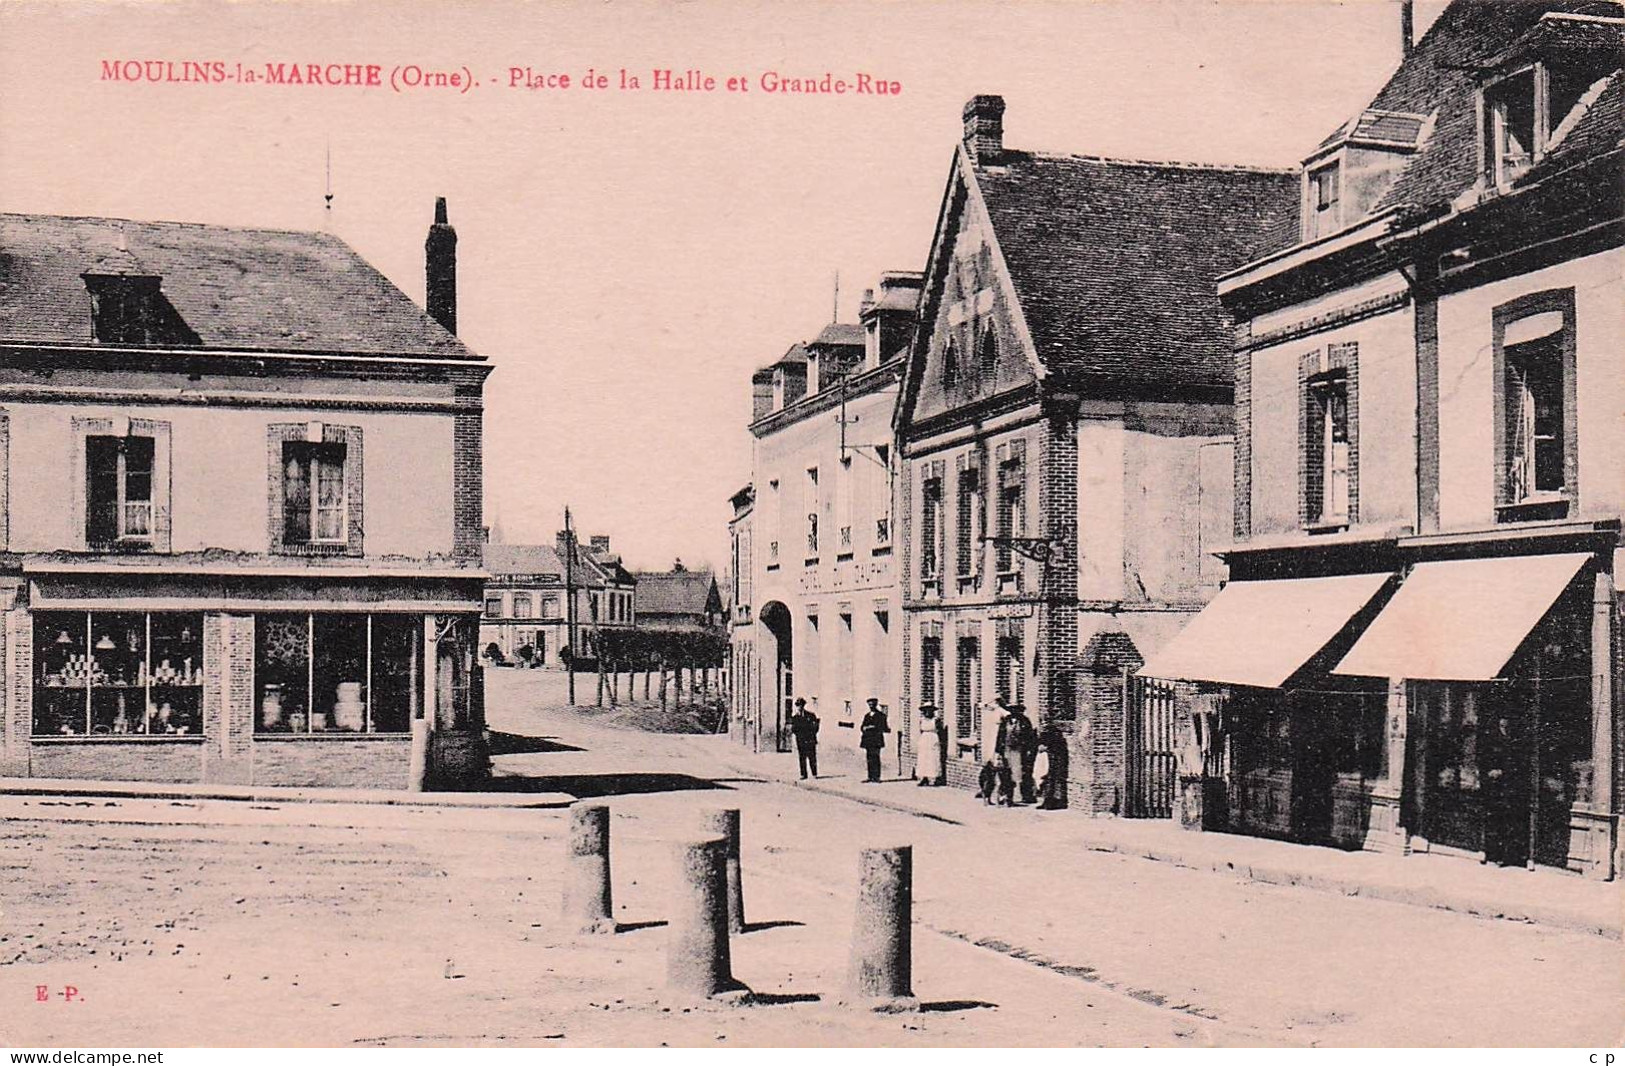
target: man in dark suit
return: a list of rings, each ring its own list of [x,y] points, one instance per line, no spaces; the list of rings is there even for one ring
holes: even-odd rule
[[[871,697],[867,700],[869,709],[860,723],[860,746],[865,750],[867,767],[867,783],[879,783],[881,768],[881,751],[885,745],[885,734],[890,731],[886,716],[879,708],[879,699]]]
[[[788,721],[796,744],[801,779],[807,779],[810,771],[812,777],[817,779],[817,737],[820,723],[818,717],[807,709],[805,699],[798,697],[795,701],[795,710]]]

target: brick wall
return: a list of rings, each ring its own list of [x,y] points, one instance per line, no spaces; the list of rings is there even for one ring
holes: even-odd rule
[[[24,776],[30,773],[31,747],[29,739],[32,728],[33,630],[30,612],[22,609],[7,611],[4,617],[4,662],[6,669],[4,704],[7,743],[0,751],[4,752],[5,764],[0,771],[8,775]]]
[[[203,765],[204,782],[246,784],[254,782],[254,657],[255,635],[253,615],[212,614],[205,615],[204,729],[206,740]]]
[[[1418,527],[1420,532],[1433,532],[1439,529],[1439,502],[1440,460],[1438,300],[1432,293],[1417,298],[1414,315],[1417,383],[1417,501]]]
[[[483,550],[483,378],[475,376],[456,384],[455,392],[453,485],[454,499],[454,527],[453,554],[458,561],[481,562]]]
[[[1252,405],[1251,388],[1252,380],[1251,321],[1237,324],[1234,331],[1234,468],[1234,534],[1238,542],[1247,539],[1251,533],[1252,475]]]
[[[204,744],[197,741],[138,741],[125,743],[98,740],[86,741],[43,742],[32,745],[31,774],[35,777],[178,783],[195,782],[201,780]]]
[[[275,786],[406,789],[409,768],[410,737],[389,736],[374,738],[262,741],[255,744],[254,763],[254,784]]]
[[[1043,566],[1041,593],[1045,602],[1038,635],[1039,673],[1039,724],[1075,721],[1077,711],[1073,677],[1078,651],[1077,587],[1078,577],[1077,555],[1078,471],[1077,426],[1075,409],[1050,411],[1040,438],[1040,502],[1042,526],[1038,534],[1052,538],[1051,559]]]

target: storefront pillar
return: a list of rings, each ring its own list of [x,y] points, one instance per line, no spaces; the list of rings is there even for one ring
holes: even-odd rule
[[[203,618],[204,668],[202,703],[204,743],[202,769],[203,781],[210,783],[247,784],[253,782],[254,682],[255,617],[211,612]]]
[[[438,692],[437,677],[437,646],[436,635],[437,619],[435,615],[424,615],[419,647],[421,668],[421,714],[429,723],[430,733],[436,730],[438,717],[437,696]]]
[[[1431,850],[1427,836],[1428,731],[1427,710],[1424,700],[1417,699],[1414,685],[1406,684],[1404,691],[1406,729],[1401,817],[1406,836],[1406,852]]]
[[[1404,853],[1409,851],[1409,833],[1403,813],[1403,799],[1407,767],[1406,759],[1410,708],[1406,680],[1392,677],[1388,682],[1381,777],[1371,783],[1369,819],[1363,846],[1366,850]]]
[[[30,775],[30,760],[32,721],[33,645],[32,622],[29,612],[19,604],[15,589],[0,591],[0,624],[0,661],[5,667],[3,686],[0,690],[0,776],[26,777]]]
[[[1591,626],[1591,686],[1592,732],[1591,755],[1592,778],[1589,803],[1571,813],[1570,856],[1589,877],[1606,880],[1615,875],[1618,820],[1612,809],[1614,790],[1614,678],[1615,614],[1613,578],[1608,573],[1599,573],[1595,577]]]

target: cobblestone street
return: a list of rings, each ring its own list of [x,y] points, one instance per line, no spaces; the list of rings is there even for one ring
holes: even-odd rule
[[[923,817],[777,781],[772,756],[748,756],[722,738],[614,730],[554,704],[558,675],[493,670],[489,684],[500,788],[604,797],[612,808],[617,936],[575,943],[557,928],[564,810],[183,800],[6,797],[0,937],[1,1042],[11,1044],[656,1044],[1521,1044],[1594,1045],[1618,1040],[1625,990],[1617,939],[1237,879],[1124,855],[1061,846],[1074,815],[984,810],[960,793],[964,818]],[[675,869],[670,844],[697,835],[700,808],[741,807],[747,934],[733,938],[734,974],[761,996],[756,1006],[693,1006],[664,996],[665,897]],[[863,843],[913,843],[916,857],[915,989],[927,1009],[899,1018],[840,1007],[859,847]],[[38,986],[78,988],[81,1002],[34,1002]],[[900,797],[913,786],[892,782],[873,791]]]

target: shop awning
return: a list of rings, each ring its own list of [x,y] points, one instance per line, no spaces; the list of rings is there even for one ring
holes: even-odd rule
[[[1434,680],[1484,681],[1496,678],[1523,641],[1591,556],[1585,552],[1536,556],[1516,556],[1422,563],[1415,566],[1387,605],[1332,672],[1343,675]]]
[[[1226,586],[1191,622],[1137,671],[1142,676],[1277,688],[1327,644],[1377,593],[1393,575],[1384,572],[1311,578],[1234,582]]]

